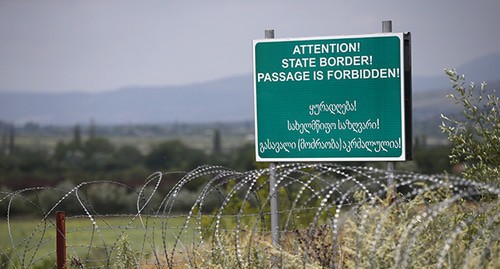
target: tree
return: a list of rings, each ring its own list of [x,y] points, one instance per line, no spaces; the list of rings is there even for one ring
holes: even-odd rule
[[[97,137],[97,138],[88,139],[84,144],[83,146],[83,150],[87,158],[91,158],[100,153],[101,154],[112,154],[115,150],[114,146],[113,145],[108,139],[102,138]]]
[[[213,146],[213,153],[216,154],[220,154],[222,152],[221,137],[219,129],[217,129],[214,131]]]
[[[74,127],[73,136],[73,147],[76,149],[80,149],[82,145],[81,133],[81,129],[79,125],[77,125]]]
[[[12,124],[10,125],[9,134],[9,139],[8,154],[12,154],[14,152],[15,146],[15,128],[14,124]]]
[[[415,146],[414,149],[413,158],[416,163],[418,168],[418,172],[429,174],[440,173],[444,171],[448,171],[451,169],[448,157],[452,148],[448,145],[437,145],[430,147],[419,147]]]
[[[465,87],[465,75],[458,76],[456,70],[445,70],[451,82],[454,92],[446,96],[455,101],[455,103],[463,107],[462,117],[451,117],[440,115],[443,120],[441,127],[442,131],[447,134],[449,140],[453,145],[449,161],[453,164],[463,163],[465,177],[481,181],[498,183],[500,175],[500,121],[498,117],[500,103],[495,91],[486,88],[487,84],[483,82],[478,90],[473,82]]]
[[[203,152],[199,150],[190,148],[185,145],[179,140],[170,140],[162,143],[155,147],[151,151],[146,157],[146,166],[151,169],[166,170],[182,170],[189,171],[205,163],[205,156]]]
[[[98,171],[106,169],[112,169],[112,165],[110,165],[113,161],[113,155],[115,151],[115,147],[113,145],[108,139],[102,138],[97,137],[97,138],[88,139],[83,145],[82,149],[85,157],[85,162],[84,167],[89,171]]]
[[[238,171],[247,171],[252,170],[257,168],[257,166],[255,160],[255,148],[253,143],[248,143],[238,148],[233,151],[231,160],[229,164],[230,167]]]
[[[113,159],[113,163],[116,168],[123,169],[132,167],[138,165],[142,163],[144,158],[140,151],[134,146],[132,145],[124,145],[117,149],[114,153]]]

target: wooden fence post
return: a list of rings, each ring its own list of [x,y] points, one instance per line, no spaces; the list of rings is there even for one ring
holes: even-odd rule
[[[65,216],[65,212],[63,211],[57,211],[56,214],[56,242],[57,264],[57,268],[60,269],[66,269],[66,235]]]

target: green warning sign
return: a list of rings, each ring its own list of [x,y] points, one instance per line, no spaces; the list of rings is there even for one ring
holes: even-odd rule
[[[404,58],[404,33],[389,33],[372,35],[333,37],[322,37],[302,39],[273,39],[255,40],[253,44],[256,154],[258,161],[392,161],[405,159]]]

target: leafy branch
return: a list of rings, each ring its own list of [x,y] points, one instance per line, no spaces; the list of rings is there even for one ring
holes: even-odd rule
[[[498,113],[500,106],[499,98],[496,94],[496,90],[489,90],[485,82],[481,83],[479,90],[473,82],[466,86],[465,75],[458,75],[455,69],[445,71],[451,82],[454,92],[447,95],[447,97],[453,100],[458,105],[462,106],[463,110],[460,118],[456,117],[441,115],[442,123],[440,127],[443,133],[447,134],[449,140],[453,145],[449,161],[453,164],[464,164],[464,175],[469,178],[487,182],[498,182],[500,173],[499,169],[500,165],[500,124]]]

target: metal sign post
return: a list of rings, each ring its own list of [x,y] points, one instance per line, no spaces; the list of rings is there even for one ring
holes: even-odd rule
[[[394,173],[395,163],[393,162],[387,162],[386,166],[387,172],[387,186],[389,187],[393,185],[394,183]],[[389,21],[383,21],[382,24],[382,32],[385,33],[391,33],[392,31],[392,21],[388,20]]]
[[[270,204],[271,224],[272,245],[276,246],[280,246],[279,239],[280,224],[279,217],[279,204],[278,195],[279,195],[277,187],[276,178],[276,168],[275,163],[270,163],[269,167],[270,171],[269,179],[270,189]],[[274,30],[265,30],[265,39],[274,39]]]

